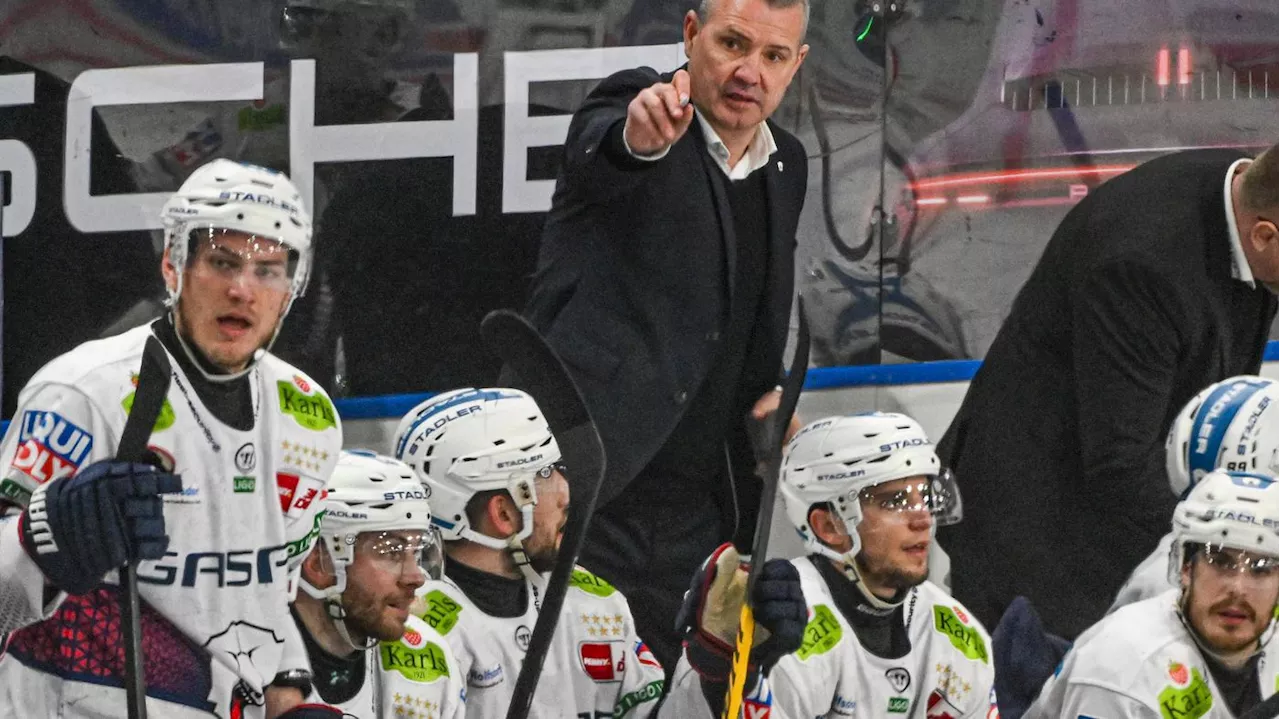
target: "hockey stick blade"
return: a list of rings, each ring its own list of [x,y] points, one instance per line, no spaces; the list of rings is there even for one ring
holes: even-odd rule
[[[507,310],[497,310],[486,316],[481,325],[482,337],[516,375],[515,387],[527,391],[534,399],[546,418],[559,446],[570,488],[570,514],[525,656],[506,715],[507,719],[524,719],[528,716],[534,692],[554,634],[572,572],[583,545],[587,528],[597,500],[604,475],[605,461],[603,444],[579,391],[564,365],[543,337],[522,316]]]
[[[146,340],[134,395],[117,450],[117,460],[139,462],[144,460],[152,430],[161,413],[171,380],[171,369],[168,357],[159,340],[153,335]],[[146,719],[146,688],[141,644],[140,603],[137,580],[137,561],[132,561],[119,570],[121,591],[120,598],[121,621],[125,645],[125,679],[129,719]]]
[[[741,612],[740,621],[722,719],[738,719],[749,665],[749,655],[754,642],[755,624],[750,601],[751,592],[766,559],[781,467],[785,434],[798,403],[808,368],[810,340],[803,299],[797,297],[798,325],[795,350],[784,385],[778,408],[769,419],[766,427],[767,455],[760,506],[753,539],[750,569],[748,575],[746,596]]]

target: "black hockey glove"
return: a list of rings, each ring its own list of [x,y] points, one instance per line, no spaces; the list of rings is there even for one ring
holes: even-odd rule
[[[22,545],[51,584],[72,595],[84,594],[98,585],[107,572],[133,560],[162,558],[167,548],[161,494],[182,492],[181,478],[147,464],[104,460],[89,465],[74,476],[55,479],[38,486],[20,520]]]
[[[683,634],[686,657],[705,682],[724,685],[728,680],[748,573],[732,544],[726,543],[717,549],[695,573],[677,618],[677,629]],[[753,615],[757,625],[749,660],[753,673],[757,669],[765,673],[782,657],[800,648],[807,619],[807,607],[803,595],[798,571],[789,561],[774,558],[764,565],[755,585],[752,597]]]

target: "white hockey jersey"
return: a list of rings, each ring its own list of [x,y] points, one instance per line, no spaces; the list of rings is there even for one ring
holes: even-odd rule
[[[1025,719],[1089,716],[1111,719],[1153,719],[1162,718],[1233,719],[1232,711],[1218,699],[1219,692],[1196,643],[1184,627],[1175,611],[1180,590],[1174,589],[1149,599],[1131,604],[1102,619],[1079,637],[1054,675],[1046,683],[1035,703],[1024,714]],[[1276,692],[1280,677],[1277,673],[1277,646],[1274,632],[1257,666],[1261,698],[1265,699]]]
[[[366,652],[367,677],[356,697],[336,705],[344,712],[344,719],[399,719],[412,716],[418,719],[464,719],[466,694],[459,667],[447,642],[420,618],[410,615],[404,636],[399,640],[379,643],[377,647]]]
[[[254,410],[254,429],[244,432],[222,424],[207,410],[175,359],[170,388],[149,445],[182,476],[183,492],[162,497],[169,547],[163,560],[141,562],[139,572],[146,682],[153,717],[262,716],[263,688],[282,670],[308,667],[304,645],[288,610],[293,576],[319,534],[321,495],[337,459],[342,439],[339,419],[325,391],[289,365],[267,353],[249,374]],[[85,596],[60,595],[44,605],[44,576],[20,546],[16,518],[0,521],[0,629],[10,630],[0,662],[0,716],[112,717],[125,715],[124,671],[115,574]],[[23,505],[37,485],[113,455],[134,396],[134,382],[150,327],[143,326],[112,338],[87,343],[44,366],[21,392],[18,409],[0,450],[0,493]]]
[[[1119,591],[1116,598],[1108,611],[1109,614],[1129,604],[1148,599],[1166,592],[1172,587],[1168,579],[1169,559],[1173,539],[1172,532],[1163,536],[1157,547],[1133,572]]]
[[[606,717],[641,719],[650,715],[664,688],[664,669],[636,634],[627,599],[609,584],[581,568],[573,571],[561,614],[533,699],[529,719],[599,719]],[[528,583],[530,601],[523,616],[512,618],[492,617],[481,612],[454,583],[446,580],[429,582],[418,591],[427,608],[422,618],[446,638],[466,679],[466,717],[490,719],[505,716],[537,617],[539,600],[536,587]]]
[[[909,654],[897,659],[883,659],[865,650],[833,599],[831,590],[807,556],[791,560],[799,571],[810,618],[800,650],[779,660],[765,681],[744,702],[744,719],[760,716],[790,719],[854,717],[858,719],[957,719],[975,717],[998,717],[994,689],[994,670],[988,633],[964,607],[930,581],[913,588],[904,607],[904,620],[911,646]],[[663,716],[712,719],[701,690],[699,677],[683,656],[673,678],[673,689],[663,708]]]

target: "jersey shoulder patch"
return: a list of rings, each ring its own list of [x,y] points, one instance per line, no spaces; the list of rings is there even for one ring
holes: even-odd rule
[[[442,588],[431,588],[419,598],[424,606],[422,610],[417,616],[442,637],[447,635],[457,624],[461,615],[466,607]]]
[[[967,658],[987,664],[991,664],[984,631],[968,613],[959,604],[934,604],[932,608],[933,629],[947,638],[955,649]]]
[[[577,567],[573,571],[569,580],[569,585],[585,593],[600,597],[608,597],[616,593],[616,589],[606,581],[584,569]]]
[[[795,653],[798,659],[805,661],[828,652],[837,646],[843,637],[843,627],[832,609],[825,604],[817,604],[812,607],[812,613],[809,621],[805,628],[801,648]]]

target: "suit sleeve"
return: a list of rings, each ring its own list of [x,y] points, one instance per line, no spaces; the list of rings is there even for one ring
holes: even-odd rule
[[[564,167],[561,177],[569,188],[586,201],[602,201],[622,193],[642,180],[648,171],[662,163],[662,159],[640,159],[631,155],[623,140],[623,129],[629,103],[644,89],[661,80],[661,76],[649,67],[617,73],[602,81],[573,116],[564,148]]]
[[[1165,466],[1164,439],[1168,429],[1163,423],[1173,388],[1182,339],[1181,331],[1188,319],[1171,282],[1149,269],[1124,261],[1098,269],[1076,288],[1073,304],[1072,326],[1079,447],[1086,500],[1102,502],[1107,513],[1125,515],[1137,528],[1150,534],[1153,541],[1165,532],[1176,500],[1169,488]]]

